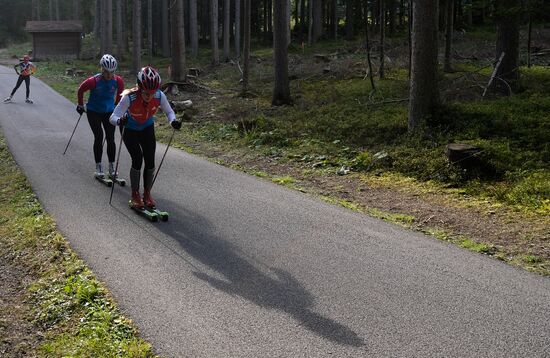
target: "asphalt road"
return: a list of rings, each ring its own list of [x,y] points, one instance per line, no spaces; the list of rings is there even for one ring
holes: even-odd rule
[[[151,341],[157,354],[173,357],[550,357],[550,280],[420,234],[325,203],[258,178],[249,176],[170,148],[153,192],[160,208],[171,212],[170,222],[150,223],[128,209],[129,189],[116,186],[112,206],[108,205],[110,190],[93,179],[92,133],[84,116],[66,155],[61,155],[78,117],[73,104],[33,77],[31,84],[32,105],[24,103],[24,85],[16,94],[13,103],[1,104],[0,123],[16,160],[29,179],[39,199],[73,247],[111,291],[125,314],[135,321],[145,339]],[[0,97],[7,97],[17,78],[11,69],[0,67]],[[123,148],[120,174],[128,177],[130,159]],[[166,148],[158,144],[158,160]]]

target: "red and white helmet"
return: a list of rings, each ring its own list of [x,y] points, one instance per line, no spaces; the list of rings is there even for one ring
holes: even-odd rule
[[[28,55],[24,55],[23,60],[26,62],[30,60],[30,56]]]
[[[104,54],[100,60],[100,66],[104,69],[110,72],[114,72],[117,68],[117,62],[115,58],[112,55],[108,54]]]
[[[138,87],[142,90],[153,91],[159,89],[161,84],[161,79],[159,73],[152,67],[146,66],[139,71],[137,75],[137,81]]]

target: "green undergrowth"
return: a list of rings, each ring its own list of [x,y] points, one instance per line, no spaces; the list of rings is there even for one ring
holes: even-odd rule
[[[12,319],[23,319],[32,321],[38,330],[45,333],[39,347],[34,347],[36,356],[54,357],[153,357],[150,344],[138,337],[136,329],[130,321],[121,315],[104,285],[95,278],[93,274],[71,249],[65,239],[57,232],[55,223],[52,218],[45,213],[25,178],[13,160],[2,136],[0,140],[0,200],[3,204],[0,210],[0,255],[9,259],[13,265],[25,267],[29,272],[26,301],[29,305],[27,317],[16,317]]]
[[[377,81],[377,91],[372,94],[369,82],[360,78],[311,80],[292,83],[294,105],[277,108],[270,107],[269,98],[243,99],[236,97],[217,98],[216,103],[208,103],[210,116],[205,116],[185,128],[186,135],[207,142],[224,142],[237,147],[246,147],[283,161],[299,161],[307,163],[314,168],[335,171],[342,166],[349,167],[352,171],[374,173],[392,172],[423,181],[436,181],[449,188],[461,188],[471,195],[491,198],[519,210],[534,211],[542,215],[550,214],[550,85],[550,68],[534,67],[530,69],[522,68],[522,90],[511,97],[447,103],[436,116],[430,119],[424,133],[420,135],[407,134],[407,101],[393,101],[408,97],[406,75],[401,71],[388,71],[390,79]],[[482,149],[477,158],[483,169],[465,169],[449,163],[445,155],[446,145],[454,142],[467,143]]]

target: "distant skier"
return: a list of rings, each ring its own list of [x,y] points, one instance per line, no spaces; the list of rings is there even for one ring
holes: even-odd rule
[[[21,61],[13,67],[19,76],[16,85],[13,89],[9,97],[8,97],[3,101],[7,103],[11,101],[13,96],[20,86],[24,80],[25,81],[26,89],[26,102],[31,104],[34,102],[29,98],[30,92],[30,76],[36,72],[36,66],[30,61],[30,57],[26,54]]]
[[[130,171],[131,195],[131,205],[133,209],[155,208],[156,204],[151,195],[151,191],[155,170],[155,161],[156,141],[154,127],[155,115],[159,107],[166,114],[168,121],[174,129],[181,129],[181,122],[176,120],[176,116],[165,95],[160,89],[161,79],[157,71],[149,65],[141,69],[137,75],[137,87],[124,91],[123,96],[110,118],[110,122],[114,125],[124,126],[123,141],[131,156],[132,166]],[[144,186],[143,201],[139,193],[142,162],[145,166],[143,176]]]
[[[103,143],[104,130],[107,144],[107,153],[109,164],[109,177],[114,179],[119,175],[115,171],[114,165],[116,150],[116,145],[114,139],[115,127],[109,123],[109,119],[116,105],[120,101],[120,96],[124,89],[124,82],[122,78],[114,73],[117,68],[117,60],[109,54],[104,54],[100,60],[101,72],[83,81],[78,88],[78,102],[76,110],[81,116],[86,111],[89,124],[94,136],[93,150],[96,164],[96,177],[101,180],[105,178],[102,165]],[[83,104],[83,97],[85,91],[91,91],[85,108]]]

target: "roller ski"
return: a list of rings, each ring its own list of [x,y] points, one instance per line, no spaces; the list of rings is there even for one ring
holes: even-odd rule
[[[159,216],[156,212],[148,210],[145,206],[143,201],[141,198],[138,190],[132,190],[132,198],[129,202],[129,207],[137,213],[142,216],[153,222],[157,222],[159,220]]]
[[[152,197],[149,190],[145,190],[144,193],[143,198],[143,202],[145,209],[158,215],[159,219],[163,221],[168,221],[169,216],[168,212],[162,211],[156,208],[156,203],[154,199]]]
[[[12,100],[12,96],[10,96],[4,99],[4,103],[10,103]]]
[[[118,173],[109,173],[108,178],[110,180],[114,183],[115,183],[121,186],[125,186],[126,184],[126,180],[118,176]]]
[[[105,176],[104,174],[95,173],[94,175],[95,179],[102,183],[108,187],[110,187],[113,185],[113,181]]]
[[[96,166],[96,171],[94,175],[95,179],[99,181],[105,185],[109,187],[113,186],[113,181],[105,176],[102,169],[101,163],[97,163]]]
[[[26,97],[25,103],[29,104],[33,104],[34,103],[31,99],[27,98]]]
[[[115,183],[121,186],[125,186],[126,184],[126,180],[122,178],[119,178],[119,175],[115,168],[114,163],[109,163],[109,171],[108,178]]]

